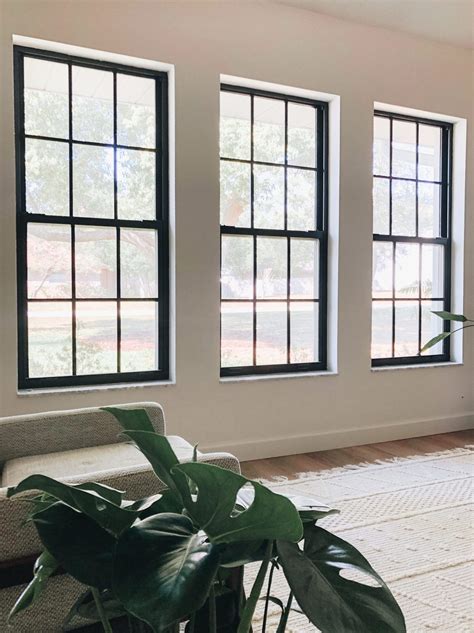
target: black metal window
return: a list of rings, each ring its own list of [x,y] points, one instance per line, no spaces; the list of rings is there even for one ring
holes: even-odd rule
[[[327,223],[327,104],[309,99],[223,84],[221,91],[220,131],[221,303],[221,376],[312,371],[326,369]]]
[[[167,100],[167,77],[165,73],[20,47],[14,47],[17,180],[18,359],[20,388],[66,386],[164,379],[168,377],[169,319]]]
[[[450,309],[451,261],[450,206],[451,188],[452,125],[437,121],[377,111],[374,118],[373,216],[372,362],[374,366],[409,364],[448,361],[450,357],[448,338],[423,354],[419,353],[425,343],[448,326],[431,312]]]

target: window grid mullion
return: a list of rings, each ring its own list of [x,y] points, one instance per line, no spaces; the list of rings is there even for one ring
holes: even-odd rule
[[[288,229],[288,101],[285,99],[284,106],[284,229],[286,233]],[[291,252],[290,247],[290,239],[288,236],[286,240],[287,246],[287,273],[286,296],[286,350],[287,364],[290,364],[291,332],[290,296],[290,255]]]
[[[395,329],[396,325],[395,318],[396,320],[395,299],[395,291],[396,275],[395,271],[396,259],[396,247],[397,243],[395,241],[392,246],[392,316],[392,342],[391,340],[392,352],[391,354],[393,358],[395,355]]]
[[[80,145],[87,146],[108,148],[110,149],[116,147],[120,149],[134,150],[139,151],[152,153],[156,152],[154,148],[143,147],[139,146],[133,146],[116,143],[107,143],[103,142],[74,139],[73,141],[74,145]],[[30,139],[51,141],[65,144],[69,143],[69,139],[61,138],[52,136],[48,136],[31,134],[25,134],[25,138]]]
[[[291,313],[290,306],[291,308],[290,293],[291,269],[291,239],[289,236],[287,239],[287,286],[286,290],[287,298],[286,304],[287,312],[287,362],[289,365],[291,361],[290,357],[291,343]]]
[[[71,240],[71,296],[72,300],[71,311],[72,320],[71,327],[72,342],[71,340],[72,365],[72,375],[77,376],[77,318],[76,287],[76,267],[75,244],[75,225],[71,224],[70,232]],[[74,215],[74,197],[73,193],[74,187],[73,158],[73,132],[72,83],[72,64],[68,62],[68,101],[69,147],[69,216],[71,219]]]
[[[257,237],[254,233],[253,242],[253,295],[252,328],[252,361],[255,367],[257,363],[257,305],[256,301],[257,297]],[[254,229],[255,222],[254,221],[254,148],[254,96],[250,95],[250,155],[251,177],[250,186],[251,220],[251,228]]]
[[[119,224],[117,224],[116,231],[116,293],[117,297],[116,304],[116,346],[117,344],[116,354],[117,372],[121,373],[121,279],[121,236]],[[117,74],[114,70],[113,75],[113,163],[114,190],[113,192],[114,218],[118,223],[118,187],[117,164],[118,159],[117,140]]]
[[[419,251],[418,264],[418,352],[420,352],[422,345],[422,245],[420,242],[418,250]]]

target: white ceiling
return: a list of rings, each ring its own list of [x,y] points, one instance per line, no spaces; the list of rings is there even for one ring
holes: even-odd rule
[[[474,0],[272,0],[279,3],[292,6],[349,20],[363,24],[382,27],[436,40],[463,47],[474,48]]]

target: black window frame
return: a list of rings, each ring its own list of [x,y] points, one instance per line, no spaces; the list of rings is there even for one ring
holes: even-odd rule
[[[276,92],[230,84],[222,83],[219,91],[248,95],[251,99],[251,154],[249,159],[228,158],[220,156],[219,164],[223,161],[249,164],[251,175],[250,192],[251,226],[254,218],[254,174],[253,165],[262,165],[284,167],[284,229],[273,229],[249,227],[238,227],[220,224],[220,248],[221,258],[220,265],[222,269],[222,237],[226,235],[241,235],[253,237],[253,298],[241,300],[253,303],[253,364],[248,366],[222,367],[222,317],[220,321],[220,377],[230,377],[314,372],[328,370],[327,354],[328,272],[328,246],[329,128],[329,104],[325,101]],[[319,241],[319,266],[318,299],[301,299],[301,301],[312,301],[319,304],[318,325],[318,362],[290,363],[290,304],[299,300],[290,298],[290,238],[311,238]],[[285,103],[285,154],[283,163],[276,163],[254,160],[254,97],[260,97],[280,100]],[[256,365],[257,303],[266,301],[287,302],[287,364]],[[287,299],[257,299],[256,284],[257,274],[256,241],[259,236],[283,237],[287,238]],[[287,180],[288,168],[313,170],[316,175],[315,220],[315,230],[309,231],[288,229]],[[316,159],[314,168],[300,166],[288,162],[288,103],[309,105],[315,108],[316,124]],[[222,283],[219,303],[241,301],[238,299],[222,299]]]
[[[17,261],[17,317],[18,389],[31,389],[73,387],[167,380],[169,376],[170,321],[169,314],[169,189],[168,78],[166,72],[23,46],[14,46],[14,99],[15,121]],[[71,227],[72,297],[63,300],[72,304],[72,375],[52,377],[28,377],[28,327],[27,320],[28,302],[27,273],[27,226],[31,223],[57,224]],[[116,297],[100,299],[87,298],[82,301],[113,301],[117,303],[117,372],[100,374],[76,375],[76,303],[81,300],[75,296],[74,227],[83,225],[115,228],[117,232],[117,290]],[[24,57],[62,63],[68,65],[69,123],[68,139],[25,134],[24,117]],[[25,137],[66,142],[69,146],[69,215],[59,216],[28,213],[26,208],[25,165]],[[105,143],[72,140],[72,65],[113,72],[114,110],[114,143]],[[72,149],[75,144],[114,148],[114,219],[73,216]],[[154,150],[123,145],[117,142],[117,73],[155,79],[156,142]],[[136,149],[155,152],[156,219],[152,220],[127,220],[118,218],[117,207],[117,149]],[[120,372],[121,337],[120,320],[120,303],[127,300],[134,301],[158,301],[158,369],[149,371]],[[152,229],[158,232],[158,297],[138,299],[121,298],[120,277],[120,228]],[[52,298],[43,301],[59,301]]]
[[[389,214],[390,234],[373,234],[373,242],[392,243],[392,296],[386,300],[392,303],[392,356],[384,358],[371,358],[372,367],[386,367],[451,362],[451,350],[449,336],[442,341],[442,354],[420,354],[409,356],[395,356],[395,302],[404,300],[395,296],[395,252],[397,243],[405,243],[418,244],[420,248],[420,267],[421,265],[421,246],[425,244],[442,245],[444,249],[444,261],[443,298],[421,296],[421,279],[419,282],[418,297],[408,297],[406,301],[417,301],[419,306],[418,311],[418,348],[422,347],[422,326],[421,301],[443,301],[443,310],[450,311],[451,307],[452,277],[452,213],[451,209],[453,148],[453,124],[448,122],[376,109],[373,116],[389,119],[390,123],[390,137],[389,141],[390,155],[389,175],[375,174],[372,168],[372,179],[381,178],[389,181]],[[416,182],[416,236],[392,235],[392,184],[394,180]],[[416,123],[416,173],[415,178],[392,176],[393,154],[393,121]],[[419,125],[437,126],[441,131],[440,168],[440,181],[419,178]],[[439,184],[440,188],[440,237],[419,237],[419,208],[418,183]],[[449,322],[443,320],[440,332],[449,332],[450,328]],[[372,297],[372,303],[383,299]]]

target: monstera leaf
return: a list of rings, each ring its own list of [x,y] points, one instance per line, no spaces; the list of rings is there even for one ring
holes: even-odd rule
[[[35,514],[33,520],[39,536],[44,546],[54,557],[60,566],[80,582],[91,587],[106,588],[111,586],[112,568],[112,558],[116,540],[106,531],[86,515],[76,511],[62,503],[57,503]]]
[[[354,633],[407,633],[403,615],[389,589],[363,556],[350,544],[321,528],[308,524],[305,528],[304,552],[298,545],[278,540],[277,547],[279,556],[285,575],[297,601],[310,621],[323,633],[339,633],[347,631]],[[372,586],[341,576],[341,571],[357,572],[377,586]]]
[[[100,484],[92,484],[69,485],[43,475],[33,475],[26,478],[15,487],[9,488],[6,496],[10,497],[24,491],[41,491],[61,501],[74,509],[83,513],[98,523],[101,527],[115,535],[119,534],[133,523],[137,515],[133,512],[122,508],[110,499],[117,498],[118,491]],[[118,498],[120,504],[120,496]]]
[[[113,584],[114,593],[129,612],[150,625],[158,633],[176,621],[204,605],[219,564],[218,548],[209,542],[203,532],[196,533],[190,519],[186,516],[169,513],[164,513],[138,521],[121,536],[118,542],[114,561]]]
[[[98,612],[97,605],[91,590],[87,589],[84,593],[79,596],[67,615],[62,627],[63,631],[69,630],[68,627],[77,618],[81,618],[95,622],[101,622],[101,614]],[[102,608],[106,616],[109,620],[120,617],[127,614],[123,606],[110,589],[99,591],[99,597]]]
[[[149,516],[164,512],[170,512],[180,514],[183,509],[181,502],[171,490],[165,490],[163,493],[155,495],[135,501],[124,500],[121,506],[138,513],[138,518],[143,519]]]
[[[48,579],[58,569],[58,562],[48,551],[44,551],[35,562],[33,572],[33,578],[22,593],[15,603],[8,617],[8,621],[17,614],[27,608],[38,599],[47,583]]]
[[[177,472],[183,473],[197,485],[197,498],[184,498],[184,504],[189,514],[198,526],[206,531],[213,543],[227,543],[235,541],[247,541],[284,539],[296,543],[302,536],[302,522],[294,505],[287,498],[273,492],[256,482],[251,481],[240,475],[213,465],[201,463],[184,463],[173,468],[173,475]],[[239,490],[251,487],[253,488],[251,504],[247,495],[239,496]]]
[[[115,407],[104,407],[101,409],[108,412],[113,415],[124,430],[155,432],[153,425],[145,409],[126,409]]]
[[[141,431],[128,431],[123,431],[136,445],[149,461],[157,477],[180,499],[183,493],[189,495],[188,487],[182,486],[178,488],[176,478],[171,475],[171,471],[179,462],[166,437],[153,432]]]

